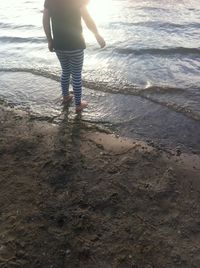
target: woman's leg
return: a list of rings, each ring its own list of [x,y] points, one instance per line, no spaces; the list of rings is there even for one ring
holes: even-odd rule
[[[82,71],[84,56],[84,50],[78,50],[76,51],[72,51],[70,54],[70,61],[72,77],[72,82],[75,99],[75,103],[76,107],[80,107],[81,106],[82,88]]]
[[[61,86],[63,98],[64,99],[69,95],[69,91],[70,77],[71,72],[70,59],[68,55],[65,51],[56,51],[56,54],[60,62],[62,70],[61,79]]]

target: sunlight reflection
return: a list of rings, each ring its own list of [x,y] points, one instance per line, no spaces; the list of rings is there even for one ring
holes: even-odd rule
[[[113,11],[113,0],[90,0],[88,7],[88,10],[94,20],[97,25],[98,29],[99,29],[101,34],[103,35],[105,34],[102,28],[102,25],[107,25],[107,23],[109,23],[111,15],[111,14]],[[95,42],[94,36],[92,34],[85,26],[84,28],[84,34],[88,42],[91,43]]]
[[[112,0],[90,0],[90,2],[88,6],[88,9],[90,13],[97,23],[100,23],[104,22],[109,19],[109,16],[111,12],[112,6]]]

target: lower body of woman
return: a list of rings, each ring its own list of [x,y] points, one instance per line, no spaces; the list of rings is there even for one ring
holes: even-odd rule
[[[82,72],[84,56],[84,49],[79,49],[77,50],[66,51],[64,50],[56,50],[56,54],[60,62],[62,70],[61,79],[61,85],[63,100],[63,102],[67,104],[72,100],[72,96],[69,95],[69,88],[71,77],[72,79],[72,84],[74,93],[76,109],[76,112],[79,112],[86,108],[88,103],[81,101],[82,95]]]

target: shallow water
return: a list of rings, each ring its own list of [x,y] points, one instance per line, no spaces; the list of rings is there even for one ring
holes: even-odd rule
[[[85,96],[89,102],[89,106],[82,115],[82,121],[98,124],[100,127],[107,128],[123,136],[141,139],[151,142],[158,146],[161,145],[166,148],[179,148],[192,151],[196,153],[200,153],[200,125],[198,121],[187,117],[180,113],[175,112],[166,107],[138,96],[108,93],[96,90],[92,90],[84,88]],[[7,103],[24,110],[29,111],[31,115],[39,120],[46,120],[58,124],[64,120],[66,111],[61,104],[61,100],[59,92],[59,83],[51,79],[25,72],[0,72],[0,86],[2,96],[5,96]],[[69,108],[68,118],[74,120],[76,116],[74,109],[74,102]],[[8,94],[7,88],[12,88],[12,93]],[[48,88],[48,94],[44,89]]]
[[[170,0],[165,1],[165,6],[161,0],[143,0],[139,1],[129,0],[91,0],[90,10],[98,24],[100,31],[107,41],[107,46],[104,50],[99,49],[92,35],[84,28],[84,33],[87,44],[87,48],[85,52],[85,58],[83,78],[85,88],[85,98],[92,100],[91,108],[85,114],[87,120],[100,121],[106,121],[113,125],[113,117],[118,124],[125,122],[124,129],[129,126],[126,135],[132,135],[130,129],[130,119],[137,117],[143,118],[150,113],[145,103],[151,103],[151,107],[157,107],[168,114],[169,110],[175,112],[173,116],[182,116],[188,120],[198,121],[200,117],[200,17],[200,4],[198,0],[185,1],[181,0],[176,3]],[[17,2],[13,0],[1,2],[0,17],[0,50],[1,58],[0,69],[2,77],[0,92],[0,97],[30,109],[37,106],[37,112],[54,116],[60,112],[60,106],[56,106],[54,102],[60,95],[59,84],[54,89],[54,80],[59,82],[60,67],[54,52],[49,54],[41,23],[43,4],[40,0],[22,0]],[[37,74],[51,79],[44,79],[45,84],[41,85],[38,76],[31,76],[31,74]],[[7,78],[5,71],[14,72],[16,79],[11,82],[8,74]],[[26,87],[20,88],[22,70],[25,77]],[[157,116],[162,120],[166,117],[165,113],[157,112]],[[111,98],[105,99],[101,96],[118,93]],[[34,77],[33,81],[29,81],[27,77]],[[120,103],[116,104],[115,97]],[[102,8],[102,12],[98,11]]]

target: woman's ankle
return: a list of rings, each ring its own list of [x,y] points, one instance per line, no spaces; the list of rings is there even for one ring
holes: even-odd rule
[[[63,95],[63,103],[67,103],[71,102],[71,101],[73,97],[73,96],[69,94],[67,95]]]
[[[78,105],[76,105],[76,112],[80,112],[88,106],[88,103],[85,101],[80,101],[82,102]]]

